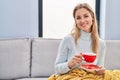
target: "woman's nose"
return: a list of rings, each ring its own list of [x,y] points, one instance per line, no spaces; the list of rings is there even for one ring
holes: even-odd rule
[[[86,20],[83,18],[81,18],[80,22],[84,22]]]

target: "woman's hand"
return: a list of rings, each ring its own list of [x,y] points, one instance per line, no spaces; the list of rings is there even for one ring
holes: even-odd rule
[[[70,69],[74,66],[80,64],[82,61],[82,54],[80,53],[76,55],[69,61],[68,62],[68,66]]]
[[[95,74],[101,75],[105,73],[105,68],[102,68],[102,67],[94,72],[97,73]]]

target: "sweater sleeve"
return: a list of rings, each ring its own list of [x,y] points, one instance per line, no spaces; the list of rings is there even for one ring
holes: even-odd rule
[[[104,67],[104,62],[105,58],[104,60],[105,56],[106,45],[104,40],[100,40],[100,50],[98,56],[98,60],[97,65]]]
[[[64,38],[61,42],[59,46],[58,51],[57,57],[55,63],[55,72],[58,74],[62,74],[66,73],[70,70],[68,66],[68,60],[67,62],[68,58],[68,54],[69,50],[68,43],[68,39]]]

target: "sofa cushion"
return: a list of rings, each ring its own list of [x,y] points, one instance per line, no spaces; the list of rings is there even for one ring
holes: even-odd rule
[[[105,68],[108,69],[120,69],[120,61],[119,63],[120,57],[120,40],[106,40],[106,50],[105,63]]]
[[[29,77],[30,65],[30,52],[29,43],[29,39],[27,38],[21,38],[17,39],[1,39],[0,42],[0,78],[1,80],[6,79],[12,79],[22,77]]]
[[[58,48],[60,41],[59,39],[50,39],[40,38],[36,38],[32,40],[32,62],[31,75],[32,77],[43,76],[49,76],[54,73],[54,64],[56,57],[58,49]]]

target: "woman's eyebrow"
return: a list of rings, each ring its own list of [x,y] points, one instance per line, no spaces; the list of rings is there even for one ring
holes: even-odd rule
[[[86,15],[88,15],[88,13],[83,14]]]

